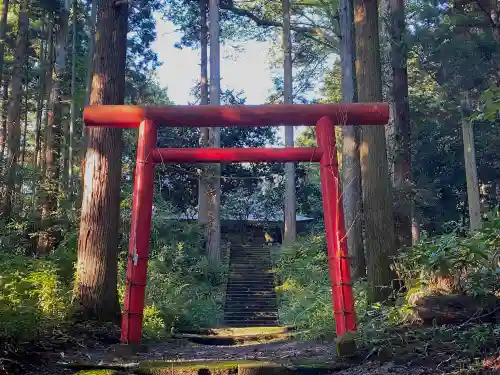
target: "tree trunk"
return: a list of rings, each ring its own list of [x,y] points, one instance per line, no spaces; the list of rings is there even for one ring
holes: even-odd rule
[[[397,192],[396,213],[396,237],[398,241],[398,247],[412,246],[412,208],[413,204],[412,195],[411,154],[411,133],[409,113],[407,61],[407,48],[406,41],[404,0],[389,0],[390,25],[389,29],[392,76],[391,100],[393,107],[393,118],[395,135],[394,140],[395,151],[394,162],[394,187]]]
[[[342,155],[343,203],[349,253],[351,266],[351,274],[354,279],[366,276],[366,263],[363,246],[362,215],[361,172],[359,154],[359,126],[348,125],[342,127],[343,142],[342,149]],[[341,0],[340,7],[341,54],[342,95],[344,104],[357,102],[355,63],[355,39],[353,5],[352,0]]]
[[[470,227],[471,233],[481,228],[481,219],[480,202],[479,185],[477,173],[477,168],[475,150],[473,130],[472,124],[469,118],[471,114],[471,110],[469,98],[467,93],[464,93],[461,105],[462,117],[462,131],[463,135],[464,157],[467,189],[468,207],[469,211]]]
[[[366,234],[366,248],[367,276],[369,284],[368,297],[370,302],[382,301],[389,296],[394,275],[390,268],[390,256],[395,255],[396,242],[395,238],[391,188],[388,172],[388,165],[385,134],[384,128],[379,126],[363,126],[360,149],[364,219]],[[359,102],[382,102],[382,91],[379,36],[378,29],[378,2],[374,0],[355,0],[355,18],[357,49],[356,53],[357,57],[356,65],[357,69],[358,96]]]
[[[221,169],[220,164],[213,164],[208,167],[209,182],[207,188],[208,196],[209,194],[208,207],[207,249],[209,259],[215,264],[220,263],[220,202],[221,190],[220,177]],[[219,0],[209,0],[209,13],[210,21],[209,25],[210,45],[210,105],[220,105],[220,97],[221,93],[220,84],[220,27]],[[220,147],[220,128],[209,128],[209,147]]]
[[[7,21],[9,6],[9,0],[3,0],[2,9],[2,19],[0,25],[0,79],[3,78],[4,57],[6,38],[7,25]]]
[[[54,230],[54,220],[58,202],[60,166],[62,117],[62,82],[65,71],[66,59],[66,51],[69,28],[69,9],[70,5],[69,0],[65,0],[64,7],[60,10],[59,21],[59,28],[56,37],[56,49],[52,85],[48,102],[48,125],[45,131],[45,166],[44,181],[41,191],[41,204],[42,208],[41,217],[41,233],[38,240],[38,251],[43,254],[47,253],[55,247],[58,235],[58,231]]]
[[[33,211],[37,211],[38,183],[40,176],[42,141],[43,136],[42,131],[42,121],[45,98],[45,90],[47,82],[46,74],[47,74],[49,59],[49,50],[52,49],[52,45],[53,29],[49,21],[49,26],[47,29],[47,25],[43,25],[43,30],[48,30],[47,43],[41,41],[40,48],[40,65],[41,69],[39,75],[39,86],[37,106],[35,132],[35,145],[33,157],[33,169],[34,171],[32,179],[32,201]],[[38,231],[39,223],[36,224]]]
[[[200,45],[201,43],[200,62],[200,92],[201,100],[200,105],[207,105],[209,101],[208,84],[208,37],[207,14],[207,0],[200,0],[199,2],[200,10]],[[208,203],[209,197],[207,194],[207,188],[208,180],[206,165],[200,165],[200,173],[198,199],[198,220],[200,224],[206,225],[208,222]],[[208,147],[209,128],[200,128],[200,132],[199,147]]]
[[[68,178],[70,165],[69,154],[70,133],[71,121],[71,108],[67,106],[62,106],[61,111],[61,125],[63,136],[61,136],[61,140],[64,139],[64,142],[61,142],[60,149],[60,155],[62,155],[62,163],[60,163],[63,169],[61,174],[60,181],[61,181],[60,186],[65,192],[70,192],[69,187],[69,180]]]
[[[28,86],[29,74],[28,58],[26,58],[25,80],[24,103],[24,124],[22,137],[21,160],[20,164],[22,168],[23,167],[25,158],[27,139],[28,117]]]
[[[89,28],[89,34],[87,64],[86,89],[84,105],[88,106],[90,102],[90,98],[92,85],[92,80],[94,63],[95,49],[96,20],[97,12],[97,2],[100,0],[92,0],[91,5],[91,12]],[[86,127],[81,127],[84,129]]]
[[[22,89],[22,72],[28,45],[29,20],[28,11],[28,4],[21,1],[19,15],[19,28],[15,51],[15,59],[13,64],[11,84],[11,96],[7,116],[7,142],[6,175],[7,173],[4,200],[1,211],[2,217],[10,217],[12,213],[13,198],[18,174],[17,161],[19,156],[20,142],[20,115],[21,101],[23,96]]]
[[[101,128],[93,128],[88,131],[88,142],[86,154],[86,165],[84,178],[80,228],[78,247],[77,280],[75,291],[75,300],[78,312],[86,318],[96,318],[100,321],[119,321],[120,314],[117,291],[117,255],[119,238],[120,208],[121,159],[123,146],[121,129]],[[99,38],[95,41],[95,62],[93,66],[95,74],[92,84],[90,104],[124,104],[128,6],[125,2],[115,6],[115,0],[98,0],[99,13],[97,20]]]
[[[499,206],[500,204],[500,181],[497,181],[496,184],[495,194],[496,198],[496,202],[495,206]]]
[[[100,0],[92,0],[91,5],[91,12],[89,28],[89,41],[87,61],[86,91],[84,105],[85,107],[89,105],[90,101],[90,96],[91,92],[94,62],[95,57],[96,27],[97,3]],[[82,123],[82,135],[81,154],[82,162],[81,166],[82,176],[84,175],[85,171],[85,159],[88,135],[88,130]],[[83,182],[83,176],[82,179]]]
[[[4,168],[3,162],[5,154],[7,133],[7,118],[8,110],[9,88],[10,82],[9,77],[4,77],[2,88],[2,110],[0,122],[0,160],[2,163],[0,163],[0,171],[3,172]]]
[[[67,178],[68,182],[68,190],[69,198],[72,199],[73,191],[73,146],[74,130],[76,126],[77,111],[76,98],[76,79],[77,71],[76,73],[77,55],[77,18],[78,2],[77,0],[73,0],[72,37],[72,53],[71,98],[71,117],[68,138],[68,174]]]
[[[43,123],[43,143],[40,149],[39,165],[38,168],[42,176],[45,176],[46,164],[46,159],[47,133],[49,125],[49,113],[50,97],[52,90],[53,83],[54,59],[54,20],[53,16],[49,16],[48,25],[49,29],[48,36],[48,47],[46,63],[45,77],[43,106],[44,110]]]
[[[296,201],[295,178],[295,163],[285,163],[285,188],[284,211],[284,244],[291,245],[296,239]],[[283,0],[283,28],[284,78],[284,103],[289,104],[293,103],[293,88],[292,55],[291,35],[290,24],[290,0]],[[294,147],[294,130],[293,126],[285,126],[285,147]]]

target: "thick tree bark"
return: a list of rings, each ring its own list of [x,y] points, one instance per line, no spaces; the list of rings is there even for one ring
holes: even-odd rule
[[[38,163],[39,155],[41,148],[41,142],[42,134],[41,130],[42,124],[42,117],[44,100],[45,84],[45,72],[47,68],[47,63],[46,48],[47,44],[42,41],[40,47],[40,63],[41,69],[39,77],[39,89],[37,103],[36,119],[35,132],[35,144],[33,164],[35,171],[38,167]]]
[[[43,121],[42,144],[40,150],[40,156],[38,161],[39,165],[39,169],[41,176],[45,176],[46,164],[46,160],[47,133],[49,125],[49,115],[50,97],[52,90],[53,83],[54,61],[54,21],[53,16],[50,16],[48,23],[49,30],[48,35],[48,47],[46,63],[47,62],[45,73],[44,96],[44,108]]]
[[[54,212],[57,208],[59,188],[60,162],[61,155],[62,105],[62,82],[66,64],[66,53],[67,41],[69,30],[69,12],[70,4],[69,0],[65,0],[64,6],[60,11],[58,32],[56,36],[56,49],[52,85],[48,102],[48,125],[45,129],[45,167],[44,180],[41,191],[41,203],[42,207],[41,218],[41,233],[38,239],[38,251],[41,253],[46,253],[52,250],[55,246],[57,241],[58,231],[54,230],[55,218]]]
[[[60,187],[69,194],[70,193],[69,186],[69,171],[70,167],[69,154],[70,132],[71,122],[71,108],[67,106],[63,106],[61,109],[61,123],[62,133],[61,140],[64,139],[64,142],[61,142],[60,150],[60,154],[62,157],[62,163],[59,164],[62,165],[62,173],[60,173]]]
[[[23,167],[25,158],[26,150],[27,139],[28,119],[28,85],[29,75],[28,58],[26,58],[25,73],[25,78],[24,101],[24,122],[22,138],[21,159],[20,165]]]
[[[296,240],[296,200],[295,177],[295,163],[285,163],[285,186],[284,209],[284,244],[290,245]],[[293,103],[293,94],[292,49],[290,23],[290,0],[283,0],[283,45],[284,61],[283,65],[284,69],[284,103],[289,104]],[[294,147],[294,131],[293,126],[285,126],[285,147]]]
[[[95,55],[95,44],[97,5],[98,0],[92,0],[91,5],[91,12],[89,28],[89,41],[87,61],[86,91],[85,96],[84,107],[88,106],[90,102],[90,97],[92,84],[93,70]],[[81,155],[82,161],[81,170],[84,174],[85,168],[85,157],[87,144],[88,132],[87,128],[84,126],[81,127],[82,134]]]
[[[48,41],[45,43],[41,42],[40,49],[40,65],[41,69],[39,75],[39,85],[37,109],[36,115],[35,140],[35,146],[33,158],[33,168],[35,172],[32,179],[33,191],[32,201],[33,211],[37,211],[38,188],[42,163],[42,144],[44,146],[42,125],[47,79],[47,72],[49,68],[50,59],[52,58],[53,40],[53,28],[49,19],[48,26],[44,25],[43,29],[48,31]],[[40,223],[36,222],[36,227],[38,231]]]
[[[207,252],[210,260],[215,264],[220,263],[220,208],[221,188],[220,179],[221,169],[220,164],[213,164],[208,167],[209,182],[207,187],[207,191],[209,196],[208,205]],[[209,0],[209,11],[210,59],[210,105],[220,105],[220,97],[221,93],[220,84],[220,27],[219,0]],[[220,147],[220,128],[209,128],[209,147]]]
[[[470,225],[471,233],[481,228],[481,221],[480,200],[479,187],[474,140],[473,129],[472,124],[469,118],[472,112],[471,109],[468,94],[464,93],[461,105],[462,117],[462,131],[463,137],[464,157],[467,189],[468,205]]]
[[[19,29],[16,43],[15,54],[15,59],[13,64],[11,84],[11,95],[7,117],[7,155],[5,168],[6,174],[6,182],[4,198],[1,213],[3,217],[10,217],[12,212],[14,194],[17,178],[18,167],[17,162],[19,156],[21,131],[20,130],[20,114],[21,102],[23,97],[22,86],[22,72],[28,45],[29,18],[28,13],[28,4],[21,1],[19,15]]]
[[[78,249],[77,280],[75,291],[75,300],[79,313],[87,318],[96,318],[102,321],[118,321],[120,317],[117,289],[117,254],[119,237],[120,207],[121,160],[123,146],[121,129],[93,128],[88,131],[88,143],[87,147]],[[115,6],[116,0],[98,0],[98,16],[97,21],[99,38],[95,42],[94,78],[92,84],[90,104],[124,104],[128,6],[125,2]]]
[[[4,57],[6,38],[7,24],[7,19],[9,7],[9,0],[3,0],[2,7],[2,19],[0,25],[0,79],[4,78],[3,77]]]
[[[201,46],[200,57],[200,92],[201,100],[200,105],[206,105],[209,103],[208,80],[208,36],[207,13],[207,0],[199,0],[200,22],[200,42]],[[198,205],[199,209],[198,218],[199,223],[205,225],[208,223],[208,202],[209,198],[207,194],[207,188],[208,180],[207,171],[205,165],[200,165],[200,171]],[[200,132],[199,147],[208,147],[209,128],[200,128]]]
[[[360,152],[362,183],[364,220],[366,231],[366,248],[367,276],[369,284],[368,299],[372,302],[384,300],[391,292],[391,284],[395,275],[390,268],[390,256],[395,255],[396,245],[394,226],[391,186],[389,176],[385,134],[384,128],[379,126],[363,126],[362,131]],[[379,36],[378,29],[378,0],[355,0],[355,18],[357,49],[356,53],[357,57],[356,61],[358,89],[358,98],[360,102],[382,102],[382,90]]]
[[[410,110],[408,96],[407,54],[406,37],[404,0],[389,0],[389,7],[390,25],[389,29],[390,43],[390,52],[392,73],[391,102],[393,107],[394,139],[395,152],[394,159],[394,173],[393,177],[394,187],[397,192],[396,213],[396,236],[398,243],[398,247],[412,246],[412,214],[413,210],[411,164],[411,143]]]
[[[77,57],[77,20],[78,2],[77,0],[73,0],[72,10],[73,8],[72,27],[72,53],[71,98],[71,117],[68,138],[68,173],[67,177],[68,183],[68,193],[71,199],[72,198],[73,192],[73,151],[74,145],[73,141],[74,135],[74,130],[76,126],[77,111],[76,98],[76,81],[77,73],[76,69]]]
[[[90,98],[92,85],[92,80],[94,63],[95,49],[96,20],[97,12],[97,4],[98,0],[92,0],[91,5],[91,11],[89,29],[89,34],[87,64],[86,87],[86,91],[84,105],[88,106],[90,102]],[[86,129],[83,126],[82,129]]]
[[[4,167],[3,163],[4,159],[6,146],[7,128],[8,101],[9,97],[9,93],[10,77],[4,77],[2,85],[2,109],[0,123],[0,163],[0,172],[1,170],[3,173]]]
[[[345,221],[347,232],[347,238],[351,267],[351,272],[353,279],[364,277],[366,273],[366,264],[363,246],[362,216],[361,172],[359,154],[359,126],[342,124],[342,134],[343,138],[342,151],[342,166],[343,192],[342,192]],[[353,4],[352,0],[341,0],[340,7],[341,53],[342,94],[344,103],[352,103],[357,102],[356,77],[355,70],[355,38]]]

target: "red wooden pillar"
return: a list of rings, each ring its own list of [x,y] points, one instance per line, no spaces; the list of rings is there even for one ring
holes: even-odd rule
[[[154,185],[154,162],[152,156],[157,140],[157,129],[154,123],[148,119],[140,123],[134,183],[130,238],[129,239],[129,251],[127,267],[126,286],[122,322],[121,343],[136,344],[140,343],[142,334],[142,325],[147,275],[147,266],[148,262]]]
[[[332,290],[333,304],[337,336],[342,336],[347,332],[356,332],[356,317],[355,313],[347,245],[339,175],[334,124],[328,117],[322,117],[316,125],[316,134],[318,147],[324,152],[320,162],[320,176],[323,201],[325,227],[328,253],[328,258]]]

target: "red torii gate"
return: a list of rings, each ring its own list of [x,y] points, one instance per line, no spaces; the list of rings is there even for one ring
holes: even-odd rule
[[[337,336],[357,330],[345,228],[338,169],[334,124],[385,125],[389,117],[389,106],[384,103],[359,103],[354,104],[288,104],[249,106],[174,106],[148,107],[113,105],[92,106],[85,109],[84,118],[86,126],[128,128],[139,128],[139,133],[134,184],[131,226],[121,337],[123,343],[137,344],[141,341],[149,249],[154,183],[154,167],[156,163],[256,162],[319,162],[329,266]],[[283,124],[290,126],[316,124],[317,148],[256,148],[252,149],[224,148],[156,148],[158,127],[279,126]]]

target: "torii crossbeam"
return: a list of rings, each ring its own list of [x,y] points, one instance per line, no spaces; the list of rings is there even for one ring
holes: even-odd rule
[[[135,344],[141,342],[151,224],[154,182],[154,167],[156,163],[254,162],[319,162],[330,278],[332,287],[333,306],[337,335],[342,336],[347,332],[353,332],[357,329],[355,312],[340,186],[334,125],[385,125],[389,117],[389,106],[384,103],[360,103],[356,104],[287,104],[248,106],[170,106],[152,107],[103,105],[87,107],[84,112],[84,120],[87,127],[139,128],[139,133],[134,184],[131,226],[121,338],[122,343]],[[262,148],[248,149],[226,148],[157,148],[157,129],[162,127],[283,126],[316,125],[317,148]]]

